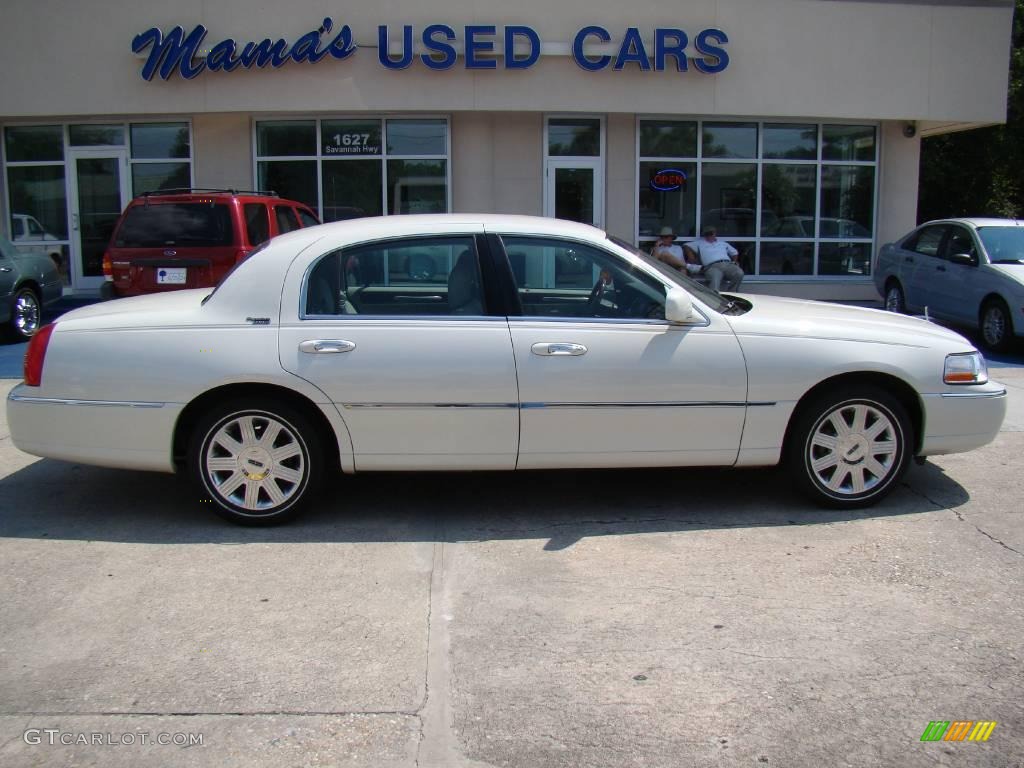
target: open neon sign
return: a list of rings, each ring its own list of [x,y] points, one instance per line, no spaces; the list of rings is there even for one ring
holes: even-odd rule
[[[655,191],[665,192],[678,190],[686,186],[687,176],[684,171],[677,169],[664,169],[655,173],[649,183],[650,188]]]

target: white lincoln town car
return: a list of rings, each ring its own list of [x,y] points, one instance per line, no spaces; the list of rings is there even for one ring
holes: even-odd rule
[[[35,334],[26,357],[25,381],[10,392],[6,409],[14,445],[37,456],[122,468],[187,473],[223,517],[244,524],[266,524],[289,519],[334,470],[501,470],[585,467],[786,465],[800,489],[827,506],[854,507],[875,503],[892,489],[912,458],[969,450],[993,441],[1004,418],[1006,391],[988,378],[984,358],[963,337],[922,320],[872,310],[754,295],[719,295],[595,228],[558,220],[519,216],[435,215],[360,219],[304,229],[276,238],[237,267],[217,289],[190,290],[114,301],[74,310]]]

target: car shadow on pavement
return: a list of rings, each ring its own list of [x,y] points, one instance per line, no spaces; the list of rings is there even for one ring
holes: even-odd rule
[[[449,473],[371,473],[331,477],[322,496],[293,523],[269,528],[244,528],[222,521],[182,478],[162,474],[103,469],[42,459],[0,480],[0,537],[176,544],[187,543],[244,544],[248,543],[466,541],[541,539],[545,550],[562,550],[587,537],[717,529],[831,524],[851,520],[919,514],[961,506],[970,498],[966,490],[934,464],[913,465],[899,487],[879,505],[861,510],[844,511],[821,509],[796,494],[784,473],[774,469],[643,469]]]

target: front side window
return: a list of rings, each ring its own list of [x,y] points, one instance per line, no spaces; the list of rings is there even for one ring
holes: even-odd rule
[[[247,238],[250,245],[256,246],[269,239],[269,219],[266,205],[261,203],[250,203],[244,205],[244,215],[246,226]]]
[[[612,254],[585,244],[551,238],[504,236],[502,240],[509,260],[524,316],[578,318],[664,319],[665,288],[661,283]]]
[[[393,214],[447,212],[449,195],[448,120],[432,118],[373,119],[369,118],[332,118],[319,120],[289,120],[261,121],[256,123],[257,173],[259,189],[271,190],[284,197],[302,202],[318,212],[324,222]]]
[[[305,316],[375,315],[394,316],[442,316],[446,315],[475,316],[487,314],[475,241],[472,236],[416,238],[375,243],[339,250],[327,255],[312,269],[306,285]]]
[[[954,255],[964,254],[970,256],[972,260],[976,263],[977,259],[977,253],[973,239],[968,230],[962,227],[951,227],[945,250],[945,257],[949,258]]]

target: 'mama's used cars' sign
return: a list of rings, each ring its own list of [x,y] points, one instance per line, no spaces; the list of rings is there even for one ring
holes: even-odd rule
[[[134,37],[131,50],[138,55],[149,51],[140,75],[149,82],[157,75],[167,81],[177,72],[183,79],[193,79],[206,70],[230,72],[240,68],[279,68],[290,62],[314,64],[326,58],[346,59],[358,51],[349,26],[343,25],[334,33],[334,21],[328,16],[319,27],[290,42],[282,38],[241,44],[230,38],[206,45],[207,27],[198,24],[189,32],[177,25],[165,34],[156,26]],[[688,71],[689,35],[680,28],[655,27],[652,42],[645,43],[637,27],[627,28],[613,55],[585,51],[586,44],[612,44],[612,35],[604,27],[592,25],[581,28],[573,38],[570,55],[577,65],[587,71],[620,70],[631,64],[644,71],[664,71],[670,61],[678,72]],[[497,69],[500,61],[503,69],[528,69],[538,62],[542,44],[538,33],[531,26],[504,26],[500,33],[495,25],[470,25],[463,27],[461,44],[465,69]],[[446,70],[455,66],[458,56],[459,35],[452,26],[434,23],[422,29],[418,41],[423,52],[416,55],[414,26],[403,25],[397,54],[391,51],[391,33],[387,25],[378,26],[378,61],[387,69],[406,69],[418,61],[432,70]],[[711,75],[725,70],[729,63],[726,32],[716,28],[706,28],[692,38],[694,69]],[[495,51],[499,37],[504,45],[502,52]]]

